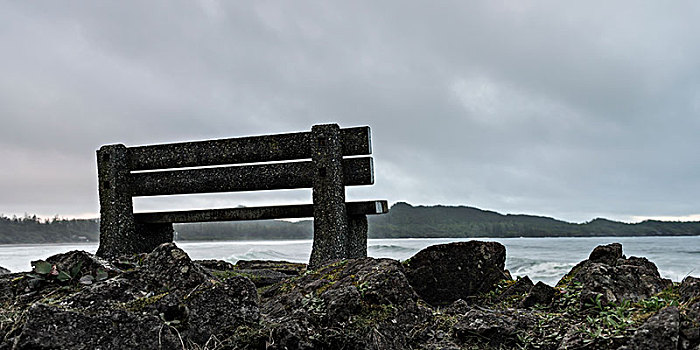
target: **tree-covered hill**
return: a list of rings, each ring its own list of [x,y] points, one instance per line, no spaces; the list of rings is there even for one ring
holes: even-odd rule
[[[34,216],[26,215],[20,218],[0,216],[0,244],[44,243],[90,242],[98,241],[99,237],[99,222],[95,219],[59,219],[58,217],[48,220],[41,220]]]
[[[398,203],[392,206],[388,214],[369,216],[369,238],[448,237],[468,238],[473,237],[540,237],[595,236],[655,236],[700,235],[700,222],[672,222],[648,221],[632,224],[618,222],[599,218],[583,224],[570,223],[547,217],[505,214],[463,206],[412,206],[406,203]],[[177,240],[252,240],[277,239],[310,239],[312,235],[312,221],[289,222],[269,220],[271,221],[176,224]],[[99,223],[98,219],[82,220],[55,219],[42,221],[26,215],[22,218],[0,217],[0,244],[15,243],[44,243],[97,241],[99,237]]]
[[[523,215],[502,214],[470,207],[424,206],[412,206],[406,203],[398,203],[392,206],[388,214],[370,217],[370,237],[380,238],[417,237],[552,237],[575,236],[603,236],[700,235],[700,222],[672,222],[648,221],[632,224],[618,222],[599,218],[583,224],[570,223],[546,217]]]

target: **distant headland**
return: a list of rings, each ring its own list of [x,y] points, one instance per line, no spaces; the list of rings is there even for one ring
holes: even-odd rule
[[[599,218],[583,223],[571,223],[544,216],[503,214],[466,206],[413,206],[407,203],[400,202],[393,205],[387,215],[369,217],[369,238],[425,238],[520,237],[584,237],[607,236],[687,236],[700,235],[700,222],[674,222],[650,220],[631,224]],[[0,244],[47,243],[96,242],[99,238],[99,219],[61,219],[41,220],[34,216],[26,215],[20,218],[0,216]],[[309,239],[313,236],[311,220],[295,222],[277,221],[232,222],[214,223],[180,224],[175,226],[177,240],[254,240],[277,239]]]

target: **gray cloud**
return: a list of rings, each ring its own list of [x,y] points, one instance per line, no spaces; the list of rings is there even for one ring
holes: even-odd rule
[[[121,142],[129,145],[305,130],[320,122],[373,126],[377,185],[349,190],[349,198],[378,198],[422,204],[464,204],[506,212],[533,213],[580,221],[602,216],[625,220],[634,216],[681,216],[699,213],[695,198],[700,191],[700,167],[696,137],[700,127],[700,48],[698,40],[700,7],[694,2],[676,2],[673,6],[648,2],[589,2],[577,4],[543,1],[508,3],[444,2],[429,4],[414,2],[209,2],[115,2],[7,3],[0,5],[0,74],[0,161],[0,212],[74,216],[97,213],[94,150],[103,144]],[[279,191],[265,194],[201,195],[136,200],[140,210],[309,201],[309,191]]]

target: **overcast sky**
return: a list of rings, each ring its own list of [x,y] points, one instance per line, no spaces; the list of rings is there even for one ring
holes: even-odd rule
[[[693,1],[655,2],[633,1],[454,1],[199,1],[120,1],[0,2],[0,214],[76,217],[96,217],[98,212],[95,149],[110,142],[132,145],[310,130],[312,124],[338,122],[342,127],[368,125],[372,127],[376,182],[373,186],[347,189],[349,200],[386,199],[391,203],[466,205],[503,212],[544,215],[581,223],[599,216],[633,222],[649,217],[700,219],[700,3]],[[259,193],[182,196],[134,199],[138,211],[310,202],[310,190]]]

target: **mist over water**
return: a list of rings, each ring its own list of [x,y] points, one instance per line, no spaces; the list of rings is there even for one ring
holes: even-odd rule
[[[688,275],[700,276],[700,235],[690,237],[616,237],[572,238],[484,238],[479,240],[501,242],[506,248],[506,267],[514,277],[527,275],[534,281],[541,281],[553,285],[577,263],[587,258],[590,253],[597,245],[618,242],[622,243],[625,256],[643,256],[656,264],[662,276],[678,282]],[[192,259],[218,259],[231,261],[259,259],[266,260],[284,260],[294,262],[308,262],[312,240],[275,240],[273,241],[223,241],[201,242],[177,242],[178,246],[185,250]],[[7,268],[14,272],[31,270],[30,260],[44,259],[55,254],[77,249],[94,253],[97,249],[97,243],[80,244],[6,245],[0,245],[0,266]],[[442,239],[370,239],[368,243],[368,255],[377,258],[390,258],[402,260],[409,258],[422,249],[431,245],[470,240],[471,239],[440,238]]]

